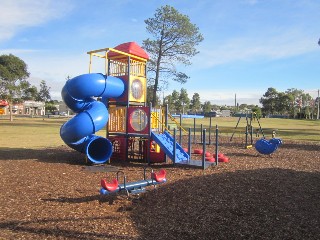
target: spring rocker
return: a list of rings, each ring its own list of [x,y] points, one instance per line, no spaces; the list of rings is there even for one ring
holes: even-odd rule
[[[146,168],[144,168],[143,176],[143,180],[138,181],[134,182],[127,182],[127,179],[123,171],[118,171],[116,174],[116,178],[114,178],[111,182],[107,182],[107,180],[105,179],[101,179],[101,185],[100,194],[103,195],[108,195],[113,193],[124,192],[129,196],[131,194],[138,194],[146,191],[146,186],[151,186],[156,187],[156,185],[167,182],[166,181],[166,171],[162,168],[158,173],[154,172],[151,168],[151,175],[150,179],[146,179]],[[123,175],[123,180],[122,184],[119,184],[120,179],[119,178],[119,174]]]
[[[260,154],[269,155],[276,151],[278,148],[278,147],[282,145],[282,140],[279,138],[272,138],[269,140],[267,140],[263,138],[258,140],[257,140],[255,144],[255,148]]]

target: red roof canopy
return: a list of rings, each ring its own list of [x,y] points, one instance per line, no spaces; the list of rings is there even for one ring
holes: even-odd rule
[[[6,106],[10,104],[5,100],[0,100],[0,106]]]
[[[129,54],[134,55],[138,57],[143,58],[148,60],[149,58],[148,54],[136,43],[134,42],[128,42],[119,45],[113,48],[115,49]],[[109,52],[108,55],[108,57],[112,57],[119,56],[120,54],[113,52]]]

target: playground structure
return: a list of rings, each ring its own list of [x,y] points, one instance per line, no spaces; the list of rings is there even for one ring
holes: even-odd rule
[[[247,149],[252,147],[253,145],[253,134],[254,130],[252,123],[253,119],[255,119],[258,123],[259,127],[256,131],[256,137],[260,137],[260,133],[262,134],[262,138],[256,141],[254,145],[255,149],[260,153],[266,155],[270,154],[276,151],[281,144],[282,144],[282,140],[279,138],[275,138],[275,130],[272,131],[272,138],[269,140],[264,139],[266,138],[262,128],[258,117],[257,117],[255,112],[253,112],[249,114],[247,112],[245,115],[246,122],[245,133],[245,148]],[[235,133],[235,132],[239,125],[239,123],[242,117],[242,115],[240,115],[231,137],[230,140],[231,142]]]
[[[245,148],[251,148],[253,145],[253,135],[254,129],[252,123],[253,119],[257,121],[259,126],[260,127],[256,129],[256,136],[257,138],[260,134],[261,133],[264,139],[265,137],[265,136],[259,120],[255,112],[251,112],[250,114],[246,113],[245,114],[246,125],[245,130]],[[240,115],[236,125],[232,134],[230,138],[230,142],[231,142],[238,127],[242,117],[244,116]]]
[[[118,171],[116,174],[116,178],[114,178],[111,182],[107,182],[107,179],[101,179],[101,185],[100,194],[103,195],[108,195],[114,193],[123,192],[124,190],[127,195],[132,194],[138,194],[146,191],[146,187],[148,186],[152,186],[156,187],[156,185],[167,182],[166,181],[166,171],[162,168],[158,173],[154,172],[151,168],[151,178],[149,179],[146,178],[146,168],[144,168],[143,180],[138,181],[134,182],[127,182],[127,179],[125,175],[122,171]],[[119,178],[119,174],[123,175],[123,183],[119,184],[120,179]]]
[[[176,140],[175,131],[173,136],[168,127],[168,111],[166,107],[153,108],[146,103],[146,63],[149,58],[146,52],[134,42],[129,42],[118,45],[114,48],[106,48],[87,52],[90,56],[89,73],[78,76],[68,80],[62,90],[62,97],[67,106],[74,111],[77,115],[61,126],[60,133],[61,137],[68,146],[86,155],[89,162],[96,164],[105,163],[110,160],[141,161],[151,163],[157,163],[166,162],[168,156],[175,165],[191,165],[206,168],[219,162],[208,162],[192,161],[189,155]],[[99,73],[91,73],[93,57],[97,57],[104,60],[105,74]],[[106,138],[94,135],[94,133],[104,128],[106,127]]]
[[[0,100],[0,115],[2,115],[6,114],[6,109],[9,104],[8,102],[4,100]]]

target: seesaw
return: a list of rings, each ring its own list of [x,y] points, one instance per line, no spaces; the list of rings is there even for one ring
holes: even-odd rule
[[[141,193],[146,191],[145,187],[150,186],[154,186],[154,187],[159,184],[167,182],[166,181],[166,172],[163,168],[157,173],[152,170],[151,171],[151,177],[150,179],[146,179],[146,167],[144,170],[144,176],[143,180],[138,181],[134,182],[128,182],[127,183],[125,174],[121,171],[118,171],[115,178],[110,182],[109,181],[108,183],[106,179],[101,179],[101,185],[100,194],[105,195],[118,192],[125,191],[127,195],[132,194],[136,194]],[[123,173],[123,183],[119,185],[119,175]]]

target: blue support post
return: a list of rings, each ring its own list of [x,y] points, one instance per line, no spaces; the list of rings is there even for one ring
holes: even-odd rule
[[[179,144],[182,145],[182,114],[180,114],[180,121],[179,125],[180,123],[179,136]]]
[[[211,145],[211,134],[212,120],[212,116],[210,116],[209,130],[209,143],[207,144]]]
[[[216,140],[215,145],[215,153],[216,156],[215,161],[217,166],[218,164],[218,125],[216,125],[216,138],[215,142]]]
[[[148,165],[151,165],[150,156],[151,140],[151,130],[152,132],[151,125],[151,115],[152,107],[152,103],[149,103],[149,119],[148,123],[149,131],[147,142],[147,152],[146,154]]]
[[[193,128],[194,132],[193,130],[194,134],[192,135],[194,135],[193,140],[194,145],[196,142],[195,143],[196,139],[196,136],[195,138],[196,134],[196,118],[194,118],[194,124]]]
[[[176,159],[176,128],[174,128],[173,143],[173,164],[175,167]]]
[[[202,167],[204,171],[205,169],[205,158],[206,144],[206,135],[205,137],[206,133],[206,129],[204,129],[203,132],[203,140],[202,138],[203,147],[202,162]]]
[[[188,153],[191,158],[191,128],[189,128],[188,135]],[[190,157],[189,160],[190,162]]]

